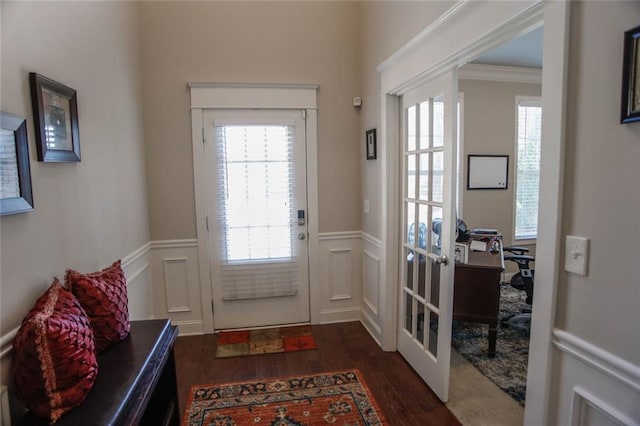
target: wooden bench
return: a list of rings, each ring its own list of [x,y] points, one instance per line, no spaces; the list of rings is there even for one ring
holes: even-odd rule
[[[69,425],[178,425],[180,420],[173,348],[178,332],[177,327],[171,325],[170,320],[131,321],[131,331],[128,337],[102,354],[98,358],[99,371],[93,388],[83,403],[77,408],[64,415],[56,425],[64,426]],[[48,420],[39,419],[27,412],[18,425],[48,425]]]

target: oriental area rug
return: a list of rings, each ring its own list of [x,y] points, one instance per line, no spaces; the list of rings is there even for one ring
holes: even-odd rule
[[[317,349],[317,345],[311,333],[311,327],[307,325],[301,326],[282,327],[248,330],[219,332],[217,341],[216,358],[224,358],[240,356],[308,350],[313,349]]]
[[[340,425],[382,425],[387,424],[376,401],[358,370],[353,370],[284,378],[218,385],[199,385],[191,387],[189,398],[182,424],[189,426],[214,425],[319,425],[329,424]]]
[[[452,338],[452,345],[454,349],[473,364],[478,370],[519,403],[525,405],[527,370],[529,346],[530,323],[524,323],[512,324],[507,327],[498,327],[498,335],[496,345],[496,355],[493,359],[487,356],[488,344],[488,325],[482,324],[453,321]],[[517,290],[505,283],[501,283],[500,294],[499,318],[505,318],[522,312],[526,305],[526,296],[524,291]]]

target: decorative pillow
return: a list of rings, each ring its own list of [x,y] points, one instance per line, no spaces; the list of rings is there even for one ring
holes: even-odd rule
[[[88,318],[75,297],[55,279],[48,290],[39,298],[34,306],[24,319],[14,341],[13,372],[17,397],[36,415],[48,418],[51,423],[55,423],[62,415],[81,404],[93,386],[98,370],[93,335]]]
[[[71,270],[66,271],[66,285],[76,297],[87,314],[95,339],[96,350],[98,354],[104,351],[129,335],[130,328],[126,280],[121,265],[121,261],[117,260],[110,266],[101,271],[88,274],[84,274]]]

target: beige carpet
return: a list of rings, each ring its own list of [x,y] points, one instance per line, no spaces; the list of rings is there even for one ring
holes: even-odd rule
[[[452,349],[450,378],[449,401],[446,405],[464,426],[519,426],[523,424],[524,410],[522,406],[483,375],[464,358]]]

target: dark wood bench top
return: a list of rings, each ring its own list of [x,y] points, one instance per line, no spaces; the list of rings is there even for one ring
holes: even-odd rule
[[[168,377],[168,385],[174,388],[166,390],[175,396],[175,371],[172,348],[178,333],[177,327],[171,325],[170,320],[155,320],[131,321],[131,333],[128,337],[105,352],[98,357],[99,371],[93,388],[81,406],[64,415],[56,425],[127,425],[144,423],[145,411],[166,368],[174,371],[167,371]],[[19,425],[48,425],[48,420],[39,419],[28,412],[20,421]],[[176,405],[172,409],[178,412],[177,401],[169,395],[165,398],[167,404],[172,403]],[[156,409],[164,410],[168,407],[156,407]]]

